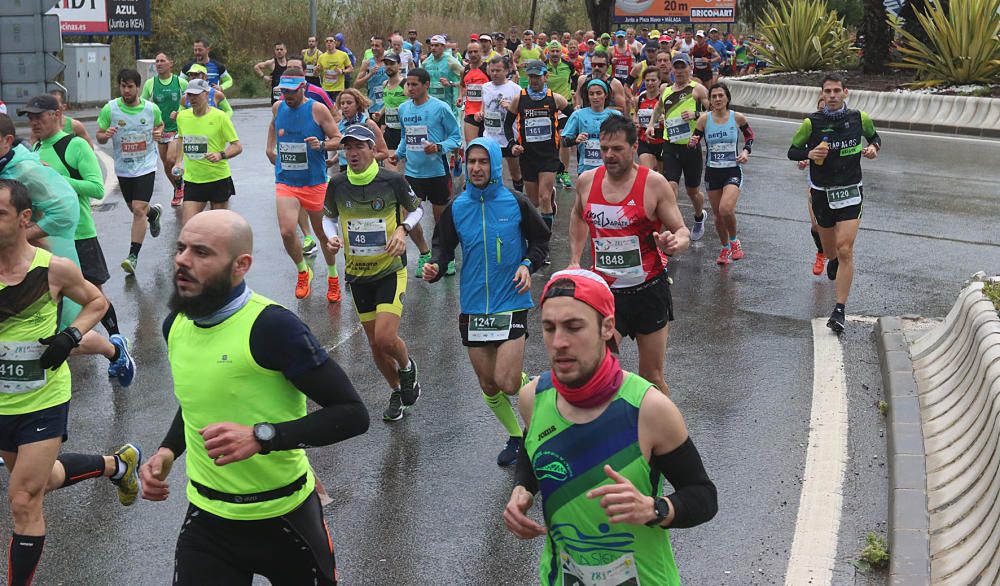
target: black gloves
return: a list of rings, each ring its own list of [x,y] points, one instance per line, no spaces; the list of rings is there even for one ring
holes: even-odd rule
[[[76,337],[65,329],[50,337],[39,339],[39,343],[48,346],[39,359],[39,364],[42,369],[50,369],[54,370],[65,362],[73,348],[77,347],[79,344]]]

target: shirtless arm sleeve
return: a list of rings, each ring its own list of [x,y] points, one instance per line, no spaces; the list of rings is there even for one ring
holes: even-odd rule
[[[667,496],[674,508],[674,518],[670,526],[674,528],[689,528],[706,522],[712,519],[718,511],[717,488],[708,476],[696,447],[689,437],[676,449],[666,454],[651,456],[651,466],[662,474],[675,489],[674,493]]]

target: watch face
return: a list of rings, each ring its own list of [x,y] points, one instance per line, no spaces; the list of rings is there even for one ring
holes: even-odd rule
[[[269,425],[259,425],[255,427],[255,434],[257,438],[261,440],[268,441],[273,439],[275,435],[275,430],[273,426]]]

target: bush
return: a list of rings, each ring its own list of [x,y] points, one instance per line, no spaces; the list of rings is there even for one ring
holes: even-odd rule
[[[851,42],[844,25],[844,19],[829,9],[823,0],[785,0],[767,8],[758,22],[758,27],[773,49],[761,44],[758,51],[770,64],[769,71],[804,71],[834,69],[852,58]]]
[[[1000,0],[951,0],[947,11],[938,3],[927,3],[927,12],[917,12],[917,18],[927,37],[927,42],[922,41],[902,27],[897,20],[891,24],[903,41],[898,48],[903,59],[894,66],[917,71],[917,80],[909,85],[916,87],[930,87],[949,84],[994,83],[1000,80],[1000,14]]]

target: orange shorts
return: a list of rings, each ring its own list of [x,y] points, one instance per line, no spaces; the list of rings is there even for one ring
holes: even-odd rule
[[[318,211],[322,211],[325,199],[327,188],[327,184],[325,183],[312,186],[303,186],[299,187],[276,183],[276,197],[282,197],[293,198],[297,199],[305,210],[314,212]]]

